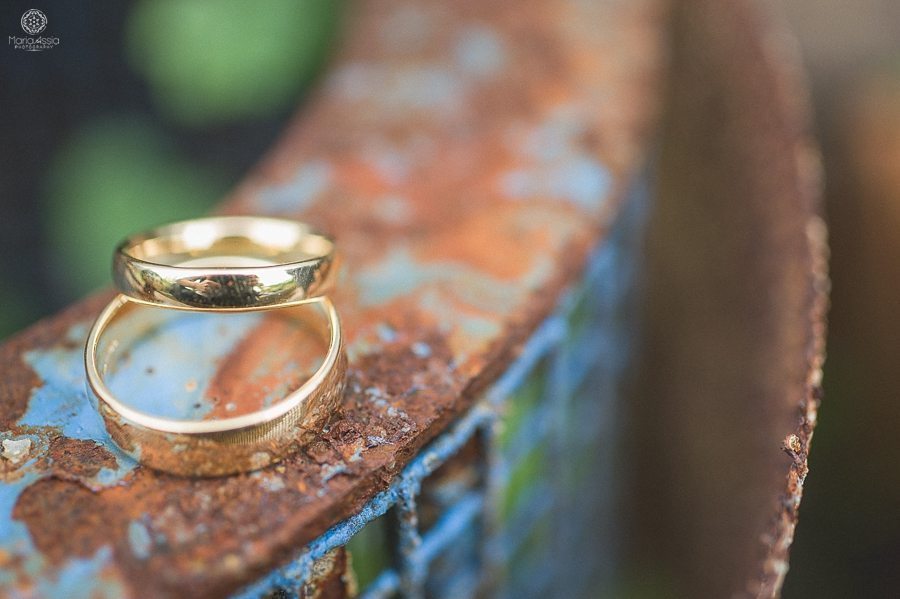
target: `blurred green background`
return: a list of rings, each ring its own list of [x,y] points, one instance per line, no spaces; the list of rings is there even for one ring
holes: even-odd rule
[[[332,0],[216,0],[139,0],[132,2],[97,2],[76,6],[62,1],[41,3],[40,9],[49,17],[45,35],[60,37],[60,45],[44,52],[3,52],[1,99],[4,136],[0,204],[0,275],[6,283],[0,289],[0,339],[108,283],[112,246],[126,234],[168,221],[201,215],[210,210],[272,144],[323,66],[336,42],[343,3]],[[9,2],[0,12],[0,22],[18,26],[18,19],[27,6]]]

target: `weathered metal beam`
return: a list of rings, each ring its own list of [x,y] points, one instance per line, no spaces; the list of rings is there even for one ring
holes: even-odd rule
[[[580,272],[589,249],[598,244],[630,178],[642,163],[657,107],[664,23],[662,1],[375,2],[356,3],[345,47],[313,100],[289,127],[282,141],[224,205],[224,212],[298,216],[338,236],[347,271],[334,298],[343,316],[351,361],[349,390],[340,417],[305,453],[257,474],[196,481],[162,475],[136,465],[110,445],[83,391],[81,348],[87,327],[108,296],[103,294],[39,324],[0,346],[0,437],[26,445],[25,453],[0,459],[0,592],[60,596],[74,590],[129,596],[213,596],[237,589],[295,556],[301,547],[382,491],[415,453],[459,414],[510,363],[524,341]],[[297,339],[266,321],[246,320],[229,329],[205,363],[178,361],[178,350],[224,322],[182,320],[132,354],[129,375],[118,379],[119,389],[161,409],[177,390],[196,394],[197,409],[213,414],[273,398],[299,356],[283,354]],[[256,326],[268,328],[261,344],[246,340],[242,333]]]
[[[796,526],[809,449],[820,399],[828,284],[824,225],[819,216],[820,174],[817,152],[808,134],[808,106],[794,46],[777,13],[766,4],[745,0],[693,0],[679,3],[674,11],[672,64],[662,135],[657,197],[648,233],[646,340],[637,419],[639,489],[635,496],[638,525],[633,538],[644,565],[662,575],[671,591],[682,596],[778,596],[788,567],[788,552]]]

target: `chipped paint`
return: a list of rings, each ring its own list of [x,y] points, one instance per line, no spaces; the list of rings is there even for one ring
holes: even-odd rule
[[[38,584],[36,590],[38,597],[65,597],[69,599],[118,599],[126,594],[126,588],[119,580],[105,576],[105,571],[112,562],[112,550],[108,547],[102,547],[92,557],[84,559],[72,559],[58,569],[54,577],[41,579]]]
[[[145,524],[141,521],[133,520],[128,524],[128,537],[129,545],[133,554],[139,559],[144,560],[150,557],[153,544],[152,538]]]
[[[575,106],[561,105],[551,110],[543,122],[536,126],[516,127],[508,137],[512,146],[522,153],[524,168],[515,169],[503,174],[500,179],[500,188],[508,197],[520,200],[561,200],[570,202],[594,215],[601,214],[608,197],[613,178],[609,169],[583,141],[586,134],[585,121]]]
[[[267,491],[271,493],[277,492],[283,490],[285,487],[284,480],[280,477],[274,474],[259,471],[252,474],[253,478],[258,479],[260,486]]]
[[[313,205],[328,188],[332,179],[332,168],[326,161],[312,161],[297,169],[292,180],[282,185],[268,187],[259,194],[255,202],[257,208],[260,212],[273,215],[294,213],[299,209]]]
[[[457,288],[463,296],[459,300],[479,309],[493,311],[507,306],[507,298],[517,296],[515,284],[494,279],[467,265],[451,262],[437,262],[423,263],[415,258],[409,248],[395,247],[377,262],[359,270],[355,279],[355,285],[360,290],[362,306],[385,304],[395,299],[438,288],[452,294]]]
[[[18,564],[15,569],[5,570],[0,575],[0,584],[15,585],[23,582],[23,573],[39,572],[48,566],[46,560],[36,549],[26,526],[13,517],[13,511],[20,496],[30,485],[52,474],[53,463],[48,454],[49,439],[55,435],[62,434],[69,438],[91,441],[104,448],[117,464],[116,468],[102,467],[93,475],[81,480],[85,485],[95,489],[118,484],[135,468],[135,462],[117,449],[108,438],[99,417],[88,400],[84,388],[83,349],[86,327],[81,322],[69,328],[60,345],[54,348],[27,352],[23,357],[42,380],[42,384],[31,392],[27,409],[18,422],[21,430],[32,433],[19,439],[28,441],[29,458],[10,475],[0,472],[0,551],[8,563]],[[115,596],[106,592],[96,574],[110,559],[109,550],[100,550],[92,559],[70,559],[37,584],[40,596]]]
[[[431,353],[431,349],[427,343],[421,342],[415,342],[411,347],[413,354],[420,358],[424,359],[430,357]]]
[[[83,345],[87,331],[83,324],[77,324],[70,328],[62,345],[46,350],[32,350],[24,355],[25,361],[43,381],[41,385],[33,390],[25,414],[19,419],[18,424],[38,433],[51,434],[57,431],[68,438],[92,441],[101,446],[115,458],[117,466],[114,470],[104,466],[96,476],[84,482],[93,487],[115,485],[137,466],[133,459],[121,452],[109,438],[99,415],[92,405],[86,394],[83,355]]]
[[[371,64],[360,63],[344,66],[333,75],[330,84],[344,101],[351,103],[377,104],[381,115],[395,120],[411,113],[429,113],[434,112],[457,113],[463,109],[468,93],[467,81],[453,70],[434,65],[418,65],[399,68],[386,68]]]
[[[507,59],[505,45],[495,31],[488,27],[473,25],[462,31],[459,37],[455,50],[456,64],[467,74],[478,77],[486,77],[496,74],[502,70],[506,64]]]
[[[130,406],[150,415],[176,419],[201,420],[213,410],[214,405],[207,396],[207,386],[217,372],[220,362],[231,352],[235,345],[259,324],[262,317],[258,312],[224,315],[200,313],[175,313],[173,318],[168,318],[156,329],[145,335],[127,348],[127,357],[114,358],[112,368],[105,380],[112,393]]]
[[[404,197],[397,195],[390,195],[377,199],[373,208],[373,213],[385,223],[395,225],[401,225],[409,223],[412,215],[412,209],[410,203]],[[390,173],[387,177],[396,177],[401,175]],[[381,165],[379,165],[383,168],[391,168]]]
[[[2,452],[0,452],[0,456],[9,461],[15,465],[25,460],[28,456],[32,443],[31,439],[26,437],[18,439],[2,439]]]

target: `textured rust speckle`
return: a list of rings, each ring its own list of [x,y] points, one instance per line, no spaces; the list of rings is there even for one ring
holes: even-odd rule
[[[52,463],[52,468],[55,475],[61,478],[90,478],[96,476],[103,467],[114,469],[117,465],[115,457],[104,447],[90,440],[78,440],[56,435],[50,442],[48,456]]]
[[[3,376],[0,376],[0,397],[2,401],[0,412],[0,430],[9,429],[25,412],[29,395],[21,390],[39,387],[42,383],[40,377],[26,364],[21,360],[22,353],[30,349],[50,347],[60,343],[69,344],[73,343],[65,338],[71,323],[95,316],[111,297],[111,292],[103,292],[67,309],[56,317],[45,319],[37,326],[32,327],[12,337],[0,346],[0,365],[3,365]]]
[[[337,599],[349,596],[355,596],[354,585],[349,583],[352,575],[348,568],[349,562],[346,551],[342,547],[331,550],[313,565],[310,579],[300,587],[300,599]]]
[[[13,513],[14,517],[27,523],[34,543],[37,547],[55,566],[72,556],[84,558],[94,554],[106,541],[107,536],[123,529],[123,513],[116,514],[97,509],[95,494],[81,485],[57,479],[50,478],[38,482],[28,487],[21,497]],[[96,531],[105,531],[102,535]]]

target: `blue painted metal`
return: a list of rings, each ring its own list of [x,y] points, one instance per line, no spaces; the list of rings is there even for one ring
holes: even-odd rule
[[[617,382],[628,346],[621,312],[634,277],[636,246],[643,220],[646,189],[641,187],[611,236],[611,240],[596,252],[587,270],[584,285],[565,294],[556,313],[546,320],[525,344],[519,356],[473,408],[419,454],[385,491],[376,496],[357,514],[336,525],[306,547],[297,559],[235,595],[242,598],[257,597],[276,587],[289,594],[308,578],[313,564],[331,550],[344,545],[368,523],[395,508],[397,547],[384,547],[395,554],[394,565],[381,573],[360,595],[366,599],[396,596],[424,598],[434,562],[453,552],[462,554],[443,567],[453,569],[452,580],[436,591],[439,596],[471,596],[478,590],[501,596],[535,595],[551,586],[557,596],[575,597],[590,594],[591,573],[577,570],[586,555],[601,553],[604,561],[611,563],[612,537],[598,539],[582,530],[595,508],[609,512],[611,502],[612,456],[615,435]],[[423,535],[420,529],[417,500],[426,479],[476,435],[482,440],[484,480],[460,496]],[[535,371],[538,365],[548,360],[549,370],[541,400],[531,409],[502,448],[498,438],[511,397]],[[512,515],[502,515],[500,507],[514,468],[538,448],[544,448],[550,470],[523,490]],[[521,556],[538,525],[550,518],[550,535],[538,550]],[[587,301],[591,318],[574,331],[569,320],[579,301]],[[593,480],[581,480],[574,474],[571,460],[590,459]],[[541,566],[551,554],[557,567],[572,567],[569,577]],[[469,534],[479,547],[474,556],[463,551]],[[509,562],[517,555],[520,568]]]

